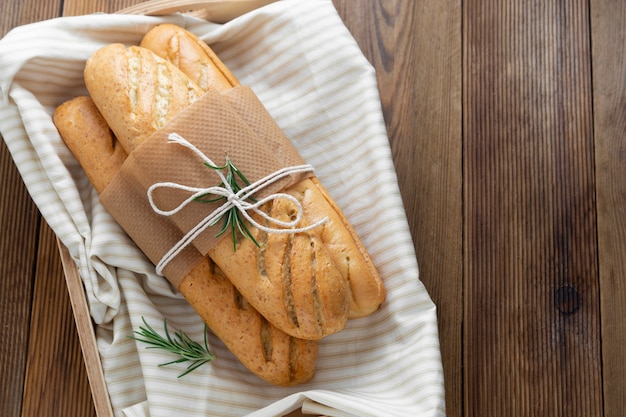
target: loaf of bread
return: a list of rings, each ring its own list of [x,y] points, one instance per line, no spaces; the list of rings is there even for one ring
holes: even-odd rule
[[[315,231],[288,235],[271,233],[264,237],[258,230],[251,228],[261,246],[257,247],[250,239],[240,239],[234,252],[231,235],[224,236],[209,254],[214,261],[248,301],[271,323],[288,334],[298,338],[315,340],[344,329],[349,313],[349,291],[348,282],[335,267],[330,255]],[[174,65],[142,47],[111,44],[95,52],[85,64],[85,83],[91,97],[118,139],[129,154],[166,123],[192,103],[204,92]],[[280,200],[271,212],[273,217],[288,221],[294,209],[292,203]],[[268,248],[271,254],[264,254]]]
[[[246,367],[262,379],[275,385],[286,386],[301,384],[314,377],[318,346],[317,342],[293,338],[272,325],[247,302],[212,261],[207,258],[184,278],[178,288],[180,292],[213,332],[240,361]],[[64,141],[80,163],[95,189],[101,193],[121,167],[127,155],[114,136],[90,97],[81,96],[68,101],[57,107],[53,116],[53,120]]]
[[[162,127],[183,109],[198,99],[204,93],[199,87],[170,63],[155,56],[152,52],[137,46],[126,47],[121,44],[111,44],[96,52],[87,62],[85,72],[85,83],[92,99],[125,150],[129,154],[148,138],[151,134]]]
[[[326,217],[330,220],[324,227],[315,231],[328,251],[335,266],[349,283],[350,297],[349,318],[365,317],[377,310],[385,297],[384,286],[366,250],[351,225],[320,182],[314,177],[296,184],[286,192],[303,199],[306,219]],[[210,48],[196,36],[180,27],[173,24],[162,24],[151,29],[144,37],[140,45],[148,49],[177,66],[203,89],[208,86],[224,91],[238,85],[238,81]],[[264,278],[258,277],[251,287],[264,291],[262,283]],[[225,253],[215,258],[230,257],[230,253]]]
[[[193,34],[174,24],[164,24],[154,27],[145,34],[139,46],[147,49],[176,66],[196,84],[205,91],[210,88],[220,91],[225,91],[239,85],[239,81],[227,68],[211,48]]]
[[[86,175],[96,190],[100,192],[108,185],[111,179],[119,170],[127,156],[126,152],[113,135],[111,130],[89,96],[81,96],[62,104],[55,109],[53,120],[63,139],[68,147],[85,171]]]

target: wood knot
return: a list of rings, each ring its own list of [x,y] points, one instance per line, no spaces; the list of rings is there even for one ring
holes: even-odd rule
[[[555,306],[558,311],[564,314],[571,314],[577,311],[580,305],[580,297],[578,292],[575,288],[571,286],[565,285],[557,289],[555,293]]]

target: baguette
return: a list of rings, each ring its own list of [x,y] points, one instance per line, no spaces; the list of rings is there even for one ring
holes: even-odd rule
[[[57,107],[53,115],[53,121],[60,133],[66,144],[84,170],[86,175],[96,190],[100,192],[107,186],[111,179],[119,170],[127,156],[126,152],[113,135],[111,130],[89,96],[80,96],[66,102]]]
[[[233,251],[232,236],[224,236],[208,254],[247,300],[271,323],[289,335],[302,339],[316,340],[345,328],[349,312],[349,289],[347,280],[336,268],[328,251],[315,231],[290,235],[270,234],[264,235],[252,228],[261,247],[257,247],[251,240],[243,239],[237,242],[237,250]],[[177,67],[143,47],[111,44],[95,52],[88,60],[85,67],[85,84],[94,102],[127,152],[130,153],[184,108],[194,102],[203,92]],[[294,205],[280,200],[271,210],[274,217],[289,221]]]
[[[349,318],[356,318],[366,316],[377,310],[385,297],[385,289],[369,255],[353,228],[322,184],[314,177],[296,184],[285,192],[296,196],[300,199],[306,195],[305,218],[320,218],[326,216],[329,220],[325,227],[317,231],[332,260],[344,279],[349,282],[350,296]],[[209,86],[224,91],[239,84],[236,79],[208,45],[193,34],[177,25],[167,23],[156,26],[146,33],[140,44],[178,67],[204,90]]]
[[[204,92],[199,87],[170,63],[157,57],[147,49],[136,46],[125,47],[121,44],[111,44],[97,51],[87,62],[85,70],[85,83],[92,99],[125,150],[129,154],[148,138],[151,134],[162,127],[182,110],[198,99]]]
[[[268,323],[240,294],[212,261],[208,257],[186,276],[178,287],[179,291],[202,318],[213,332],[241,362],[245,366],[260,378],[274,385],[289,386],[306,382],[314,377],[318,346],[317,342],[293,338]],[[97,192],[102,192],[120,168],[127,155],[114,136],[90,97],[77,97],[58,106],[53,114],[53,120],[64,141],[82,166]]]
[[[140,46],[150,50],[157,55],[176,66],[204,91],[210,88],[220,91],[227,91],[240,83],[208,45],[189,32],[174,24],[162,24],[154,27],[145,34],[141,41]]]

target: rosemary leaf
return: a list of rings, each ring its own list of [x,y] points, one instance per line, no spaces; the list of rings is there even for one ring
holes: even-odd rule
[[[237,227],[240,233],[248,238],[253,241],[254,244],[258,247],[260,246],[251,232],[247,226],[244,220],[240,217],[239,213],[237,213]]]
[[[260,246],[236,207],[232,207],[211,225],[215,224],[222,219],[222,226],[219,232],[214,236],[217,238],[229,231],[233,242],[233,250],[236,251],[238,233],[245,238],[251,239],[257,247]],[[226,163],[222,166],[216,166],[205,162],[204,165],[213,170],[226,171],[225,181],[234,193],[239,192],[242,188],[239,182],[240,180],[246,186],[251,184],[243,173],[234,165],[228,156],[226,156]],[[226,199],[222,196],[211,198],[209,193],[195,198],[195,201],[205,203],[212,203]],[[219,187],[225,186],[224,182],[220,182]],[[250,201],[255,201],[252,197]]]
[[[158,348],[172,353],[180,357],[169,362],[158,365],[163,366],[190,361],[191,363],[183,373],[178,376],[180,378],[184,376],[206,363],[211,361],[216,358],[210,351],[208,345],[207,332],[207,328],[205,323],[204,342],[204,346],[192,339],[185,333],[181,330],[175,333],[173,338],[168,329],[166,320],[164,320],[164,330],[165,336],[160,335],[156,330],[147,323],[144,317],[141,318],[145,326],[140,326],[138,331],[133,332],[138,336],[128,336],[131,338],[140,342],[148,344],[147,349],[153,349]]]

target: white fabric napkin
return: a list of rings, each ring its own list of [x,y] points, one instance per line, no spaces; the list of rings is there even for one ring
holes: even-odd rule
[[[186,16],[152,17],[98,14],[56,19],[15,28],[0,41],[0,131],[39,210],[78,264],[94,323],[107,386],[116,416],[281,416],[305,404],[322,407],[328,416],[439,416],[444,414],[443,380],[435,308],[421,282],[398,186],[382,114],[374,71],[341,21],[331,2],[290,0],[271,4],[221,26]],[[172,359],[167,352],[152,350],[128,337],[146,320],[159,331],[165,318],[170,329],[182,329],[197,341],[203,341],[203,323],[182,297],[160,276],[99,203],[99,199],[82,170],[63,143],[50,118],[55,107],[65,100],[86,93],[82,78],[84,62],[96,49],[113,42],[136,44],[150,27],[165,21],[176,23],[195,33],[210,44],[241,82],[253,89],[341,207],[358,232],[384,280],[389,296],[379,311],[369,317],[350,321],[346,329],[321,341],[316,376],[312,382],[291,389],[271,386],[249,373],[212,334],[208,342],[218,359],[182,378],[177,378],[186,365],[157,366]]]

